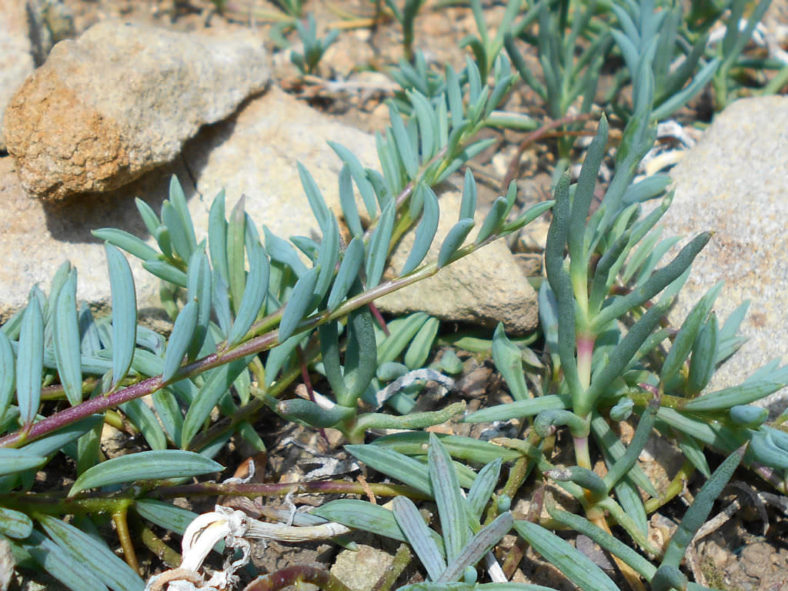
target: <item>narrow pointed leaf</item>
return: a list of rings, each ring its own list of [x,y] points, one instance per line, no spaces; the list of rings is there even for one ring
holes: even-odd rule
[[[363,240],[359,235],[351,240],[344,253],[340,266],[328,297],[327,306],[329,310],[335,309],[344,299],[349,292],[354,283],[358,280],[358,275],[364,260],[364,247]]]
[[[159,451],[150,451],[116,457],[91,468],[78,477],[69,492],[69,497],[87,489],[142,480],[164,479],[194,476],[222,471],[223,467],[216,462],[196,453],[182,450],[163,450]]]
[[[24,471],[41,466],[46,462],[46,457],[41,454],[34,453],[28,450],[2,449],[0,452],[0,476]]]
[[[245,259],[244,252],[246,231],[245,196],[242,196],[231,211],[227,234],[227,260],[229,279],[228,285],[230,293],[233,310],[237,315],[246,283]]]
[[[495,330],[492,345],[492,355],[496,367],[504,378],[514,399],[519,401],[529,399],[529,394],[525,380],[522,362],[522,354],[519,348],[508,339],[504,330],[503,324],[499,323]]]
[[[252,243],[248,251],[250,269],[235,320],[227,340],[229,347],[241,341],[251,327],[263,307],[268,290],[270,271],[270,265],[263,248],[259,243]]]
[[[678,567],[685,553],[688,546],[698,529],[703,525],[712,509],[715,501],[729,481],[741,461],[745,451],[745,445],[731,454],[714,472],[695,497],[694,502],[686,512],[678,528],[671,539],[660,566],[669,566]]]
[[[137,318],[136,297],[133,277],[128,262],[118,248],[108,244],[105,247],[109,269],[112,301],[112,336],[113,372],[112,385],[113,389],[124,378],[130,368],[136,342],[136,332]]]
[[[479,472],[470,490],[468,491],[467,500],[471,515],[475,520],[480,521],[484,508],[490,500],[498,481],[502,462],[500,458],[497,459],[485,465]]]
[[[475,179],[469,167],[466,170],[461,202],[459,219],[473,219],[476,210],[477,194],[477,189]]]
[[[462,245],[469,232],[473,227],[475,221],[471,218],[466,218],[460,220],[451,228],[443,242],[440,249],[437,262],[439,269],[449,263],[456,252]]]
[[[415,459],[392,450],[372,445],[346,445],[345,449],[355,457],[374,469],[386,475],[412,487],[427,495],[432,496],[432,487],[428,475],[427,466]]]
[[[314,308],[314,290],[318,275],[320,269],[316,267],[311,269],[298,279],[296,283],[283,313],[279,328],[278,338],[280,343],[285,341],[294,333],[302,319]]]
[[[36,415],[40,401],[44,351],[44,333],[43,318],[40,305],[36,298],[31,298],[23,315],[16,366],[17,401],[20,413],[20,420],[24,425],[31,424]]]
[[[370,218],[374,218],[377,212],[376,202],[373,188],[366,176],[364,169],[356,156],[344,146],[334,142],[328,141],[329,145],[349,169],[351,175],[358,188]]]
[[[619,587],[595,564],[587,557],[568,543],[554,534],[538,525],[527,521],[514,521],[514,527],[517,531],[533,548],[537,552],[557,568],[576,585],[585,591],[619,591]]]
[[[330,521],[337,522],[347,526],[404,542],[408,541],[397,522],[391,510],[364,501],[349,499],[341,499],[326,503],[310,512]]]
[[[414,503],[406,497],[399,496],[394,498],[392,502],[394,515],[398,524],[407,538],[416,555],[424,566],[431,580],[438,580],[446,568],[446,564],[438,547],[430,535],[430,531]]]
[[[454,466],[448,453],[435,435],[431,433],[428,454],[429,475],[440,518],[442,532],[445,543],[447,560],[451,562],[455,560],[467,543],[470,533],[465,500],[462,495]]]
[[[121,591],[139,591],[146,585],[141,578],[103,542],[85,533],[79,529],[49,515],[42,515],[39,520],[44,529],[51,538],[62,547],[66,548],[78,558],[82,564],[87,565],[100,580],[114,590]]]
[[[195,302],[197,306],[195,333],[187,353],[189,360],[194,360],[198,355],[207,337],[211,318],[213,288],[212,283],[212,273],[208,259],[202,246],[195,250],[189,262],[189,269],[187,275],[187,302]]]
[[[169,190],[169,199],[178,215],[180,219],[189,247],[189,252],[187,256],[184,260],[188,260],[192,252],[196,247],[196,242],[195,233],[184,192],[177,176],[173,175],[171,179]]]
[[[415,270],[424,259],[429,250],[437,231],[439,220],[439,207],[437,197],[431,188],[425,186],[423,192],[423,203],[422,218],[417,228],[413,245],[405,263],[400,272],[400,275],[404,276]]]
[[[104,228],[102,229],[94,230],[90,233],[99,239],[110,243],[126,251],[142,260],[154,260],[159,256],[157,251],[139,238],[123,230],[112,228]]]
[[[198,311],[199,311],[197,302],[189,301],[176,318],[170,338],[168,342],[164,360],[164,365],[162,377],[162,382],[168,382],[177,372],[192,341],[197,325]]]
[[[206,420],[223,395],[227,393],[235,380],[251,359],[247,357],[223,365],[205,374],[205,381],[194,401],[189,408],[183,423],[181,447],[186,448],[196,434],[203,426]]]
[[[366,288],[369,289],[378,285],[383,274],[388,255],[388,251],[392,234],[396,212],[394,203],[392,200],[383,210],[379,219],[376,227],[370,239],[365,265],[365,270],[367,278]]]
[[[358,237],[363,235],[363,229],[360,218],[354,195],[352,178],[350,170],[347,164],[344,164],[339,175],[339,191],[340,203],[344,219],[353,236]]]
[[[187,274],[181,270],[166,262],[155,260],[151,260],[143,262],[143,267],[152,274],[162,279],[179,287],[187,288]]]
[[[15,359],[11,342],[4,332],[0,331],[0,419],[1,421],[11,403],[14,392],[15,381]]]
[[[107,587],[97,578],[89,568],[79,562],[75,556],[38,531],[34,530],[29,537],[20,544],[41,567],[45,571],[57,579],[72,591],[83,591],[87,589],[94,591],[107,591]]]
[[[3,507],[0,507],[0,533],[9,537],[19,539],[27,538],[32,532],[33,522],[25,513]]]
[[[167,448],[167,442],[166,437],[157,418],[149,406],[140,399],[133,399],[120,405],[120,409],[126,414],[132,424],[139,429],[145,439],[153,450],[162,450]]]
[[[466,543],[454,560],[450,561],[444,573],[439,577],[438,582],[449,582],[458,580],[466,568],[476,564],[511,530],[514,521],[510,512],[506,511],[497,517],[494,521],[483,528]]]
[[[214,270],[219,273],[226,285],[229,281],[229,276],[227,256],[227,236],[228,226],[225,216],[225,194],[223,189],[216,196],[212,202],[209,214],[208,241],[211,262]]]
[[[299,161],[297,164],[298,173],[305,193],[313,213],[321,228],[325,232],[331,217],[333,217],[318,186],[309,172]]]
[[[403,360],[408,368],[412,370],[422,367],[426,362],[440,326],[440,321],[434,317],[430,317],[422,326],[419,330],[408,348]]]

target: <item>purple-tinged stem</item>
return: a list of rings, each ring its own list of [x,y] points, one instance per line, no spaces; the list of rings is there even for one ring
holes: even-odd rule
[[[325,591],[349,591],[351,590],[321,565],[297,565],[284,568],[269,574],[258,577],[245,587],[243,591],[278,591],[291,586],[300,587],[299,583],[309,583],[316,586]]]

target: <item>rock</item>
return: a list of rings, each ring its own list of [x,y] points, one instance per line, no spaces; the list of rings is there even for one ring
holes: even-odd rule
[[[249,96],[264,89],[269,77],[269,65],[261,43],[252,33],[217,36],[178,33],[146,26],[105,22],[94,26],[75,41],[67,40],[55,45],[45,64],[29,78],[8,105],[5,120],[5,136],[9,152],[18,160],[20,177],[26,190],[47,200],[58,200],[78,193],[106,191],[123,186],[149,170],[172,160],[180,151],[185,140],[195,135],[200,127],[226,118]]]
[[[467,322],[492,327],[501,321],[508,333],[520,334],[534,329],[538,322],[537,296],[503,240],[499,240],[464,258],[442,269],[435,276],[378,299],[377,305],[382,310],[395,315],[421,310],[444,320]],[[461,195],[458,191],[441,195],[440,201],[441,213],[437,235],[425,260],[434,262],[446,235],[459,218]],[[392,253],[392,268],[397,271],[403,267],[416,236],[411,233],[403,238]],[[483,216],[477,216],[477,224],[467,241],[472,241],[480,226]]]
[[[128,186],[90,199],[50,203],[27,197],[22,189],[11,158],[0,159],[0,206],[6,214],[0,218],[0,254],[6,263],[0,267],[0,320],[25,304],[30,287],[37,281],[46,291],[56,268],[67,258],[79,269],[79,298],[97,309],[109,303],[109,287],[103,246],[90,235],[92,228],[117,227],[143,237],[148,237],[131,197],[141,196],[158,212],[167,194],[170,176],[175,173],[182,182],[199,241],[207,234],[209,210],[213,196],[225,188],[227,213],[244,193],[247,210],[258,225],[264,224],[281,237],[314,233],[318,229],[297,175],[296,161],[300,161],[309,169],[329,205],[339,210],[338,175],[342,164],[325,141],[334,140],[353,149],[364,166],[377,166],[374,137],[328,118],[274,87],[263,95],[248,102],[233,118],[205,128],[186,144],[178,161],[152,171]],[[461,264],[461,270],[453,273],[450,266],[421,288],[420,296],[412,287],[406,297],[410,305],[453,321],[484,318],[490,325],[502,320],[509,328],[521,330],[536,323],[536,307],[526,308],[530,290],[503,242],[484,248]],[[137,260],[129,256],[136,282],[137,296],[142,318],[150,317],[159,306],[158,280],[142,269]],[[451,199],[444,199],[444,225],[458,217]],[[461,283],[455,286],[446,283],[452,276]],[[434,289],[442,289],[440,298],[430,294]],[[522,321],[516,320],[517,313],[527,317]],[[497,309],[487,301],[497,302]]]
[[[3,123],[6,106],[14,94],[34,68],[32,49],[28,34],[27,18],[25,3],[15,0],[0,0],[0,150],[5,150],[5,143],[3,131]]]
[[[15,563],[10,544],[7,539],[3,538],[0,541],[0,591],[7,591],[13,577]]]
[[[385,572],[392,564],[394,559],[391,554],[367,545],[359,544],[358,551],[344,550],[338,554],[334,563],[330,570],[331,574],[338,579],[352,591],[371,591]]]
[[[788,334],[785,329],[788,311],[788,200],[784,194],[788,182],[788,161],[785,150],[788,145],[788,97],[773,96],[739,100],[720,113],[700,141],[671,172],[677,188],[675,198],[664,219],[666,236],[680,235],[688,239],[701,231],[713,230],[714,236],[695,261],[692,271],[672,314],[675,321],[680,322],[700,297],[718,281],[723,280],[725,284],[715,305],[719,320],[724,320],[742,301],[751,300],[751,306],[740,331],[750,339],[716,374],[709,388],[715,389],[738,384],[769,360],[782,357],[783,362],[788,361]]]

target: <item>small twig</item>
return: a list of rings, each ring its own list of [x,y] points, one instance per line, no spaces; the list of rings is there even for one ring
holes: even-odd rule
[[[576,115],[568,115],[560,119],[551,121],[527,135],[525,139],[521,142],[507,169],[502,186],[502,191],[506,191],[511,182],[518,176],[520,160],[526,149],[533,143],[545,137],[554,130],[564,125],[590,120],[594,116],[593,112]]]

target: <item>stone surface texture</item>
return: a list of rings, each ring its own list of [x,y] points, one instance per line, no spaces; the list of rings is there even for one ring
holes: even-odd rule
[[[95,25],[75,41],[69,40],[56,44],[44,65],[33,74],[12,98],[5,113],[5,136],[8,150],[19,162],[19,175],[26,190],[47,200],[58,200],[80,193],[106,191],[123,186],[149,170],[172,160],[180,152],[185,141],[196,134],[202,125],[218,122],[233,113],[244,99],[264,89],[271,69],[261,43],[252,32],[220,36],[172,32],[148,26],[106,22]]]
[[[435,276],[381,298],[377,301],[380,309],[396,315],[423,310],[442,319],[472,323],[494,328],[501,321],[508,333],[520,334],[534,329],[538,322],[537,296],[503,240],[498,240],[440,270]],[[437,233],[425,261],[436,262],[442,241],[459,218],[461,192],[447,192],[440,197],[441,214]],[[415,239],[413,232],[403,238],[392,253],[391,268],[397,271],[403,267]],[[469,244],[476,235],[484,217],[478,214],[476,227],[465,241]]]
[[[0,150],[5,149],[5,141],[3,131],[3,124],[5,109],[14,94],[34,68],[34,63],[31,44],[29,40],[25,3],[18,0],[0,0]]]
[[[343,550],[338,554],[330,571],[332,575],[353,591],[372,591],[384,572],[393,564],[394,556],[384,551],[365,544],[359,544],[358,550],[354,551],[348,550]]]
[[[752,304],[740,331],[750,339],[716,374],[710,388],[720,388],[739,383],[769,360],[782,357],[783,363],[788,362],[788,200],[786,193],[788,181],[788,97],[775,96],[738,100],[717,116],[700,141],[671,172],[676,186],[675,200],[664,218],[666,236],[679,235],[688,239],[702,231],[711,230],[714,234],[710,242],[697,258],[688,281],[672,314],[675,321],[681,321],[700,297],[718,281],[726,282],[714,307],[723,322],[733,310],[746,299]]]
[[[339,211],[338,180],[341,162],[325,141],[333,140],[351,148],[365,166],[377,166],[374,137],[334,121],[274,87],[261,96],[248,101],[236,115],[220,123],[207,127],[185,145],[180,158],[149,173],[128,186],[92,198],[53,203],[31,198],[22,189],[13,159],[0,157],[0,206],[7,215],[0,217],[0,255],[5,262],[0,268],[0,320],[25,304],[30,287],[37,282],[46,292],[55,270],[67,258],[79,269],[79,298],[100,309],[109,302],[110,292],[103,246],[90,235],[92,228],[120,227],[153,243],[137,213],[132,197],[142,197],[157,213],[167,195],[170,176],[175,173],[182,182],[199,241],[207,235],[209,209],[214,196],[224,187],[228,213],[243,193],[247,210],[258,226],[265,225],[280,237],[315,234],[318,228],[301,187],[296,166],[298,160],[309,169],[329,205]],[[535,303],[529,308],[523,303],[529,296],[522,293],[528,286],[503,243],[486,247],[464,264],[457,287],[445,286],[438,299],[431,293],[436,287],[426,282],[421,295],[405,294],[410,302],[420,302],[418,308],[450,320],[469,319],[469,311],[479,307],[491,323],[502,321],[508,326],[530,326],[536,319]],[[137,295],[142,317],[149,317],[159,305],[158,280],[142,269],[137,260],[129,256],[136,283]],[[490,302],[494,293],[502,299],[496,305],[504,316],[493,317]],[[444,209],[444,225],[457,218],[457,212]],[[440,282],[447,281],[451,266],[437,276]],[[512,317],[519,312],[526,320]]]

